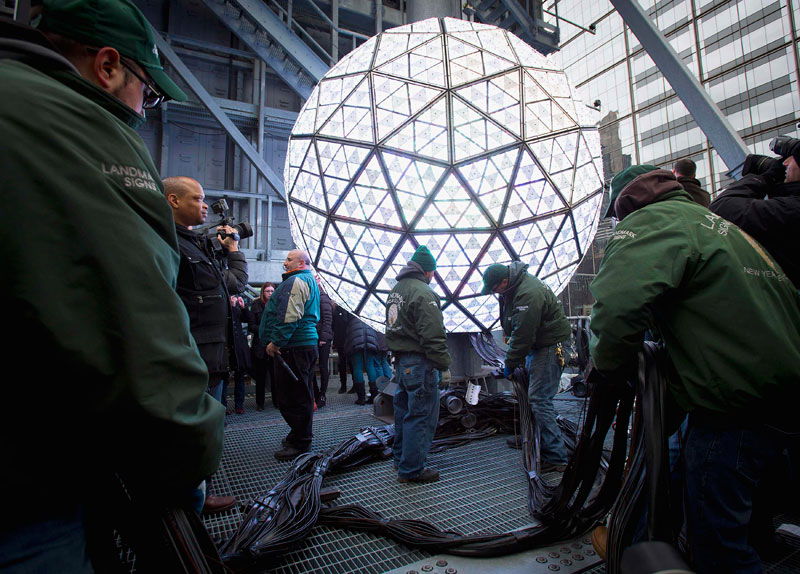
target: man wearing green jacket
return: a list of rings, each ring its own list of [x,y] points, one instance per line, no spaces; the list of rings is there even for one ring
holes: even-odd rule
[[[449,367],[451,360],[448,350],[442,314],[438,297],[429,286],[436,270],[436,261],[426,246],[420,246],[397,277],[397,283],[387,299],[386,342],[395,359],[395,381],[397,385],[394,401],[395,435],[393,454],[399,482],[433,482],[439,480],[439,471],[426,467],[427,457],[438,421],[439,407],[438,382],[449,380]]]
[[[530,407],[541,436],[541,472],[564,472],[567,462],[567,451],[557,422],[553,399],[559,387],[563,353],[559,344],[570,337],[571,327],[564,314],[561,302],[557,299],[550,288],[536,277],[527,272],[528,265],[521,262],[513,262],[509,265],[493,264],[486,269],[483,278],[483,295],[498,293],[502,328],[508,339],[508,349],[505,362],[504,376],[510,379],[515,368],[525,364],[529,374],[528,394]],[[509,445],[519,448],[522,442],[513,436],[509,441]]]
[[[179,259],[175,227],[157,170],[135,129],[143,122],[143,109],[157,105],[163,98],[186,99],[162,69],[148,22],[128,0],[46,0],[39,31],[0,19],[0,201],[12,219],[1,230],[0,252],[5,278],[0,284],[6,320],[13,333],[5,348],[8,381],[25,386],[22,405],[6,409],[1,422],[3,440],[0,489],[8,494],[0,520],[0,572],[56,571],[66,573],[90,572],[84,522],[93,523],[89,509],[102,505],[96,484],[119,473],[142,504],[176,504],[218,467],[222,449],[224,408],[205,393],[207,372],[190,333],[187,313],[175,290]]]
[[[800,311],[797,292],[784,272],[758,243],[734,225],[694,203],[670,172],[651,166],[633,166],[613,178],[611,214],[620,221],[608,243],[602,265],[590,288],[596,300],[590,325],[594,335],[590,347],[595,368],[602,373],[629,371],[635,367],[645,331],[658,332],[665,344],[674,372],[669,390],[680,407],[690,414],[684,450],[688,534],[697,573],[761,573],[760,558],[747,541],[753,493],[766,466],[780,453],[785,443],[781,434],[773,429],[795,421],[800,371]]]

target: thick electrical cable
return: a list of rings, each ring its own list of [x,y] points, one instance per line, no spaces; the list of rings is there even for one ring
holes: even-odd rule
[[[523,465],[529,482],[528,509],[543,523],[511,532],[470,535],[440,529],[426,522],[415,520],[387,520],[371,510],[355,505],[323,507],[320,497],[324,477],[331,472],[341,472],[369,462],[391,458],[394,435],[393,425],[367,428],[320,454],[309,453],[299,456],[280,481],[270,491],[253,502],[236,531],[219,549],[226,566],[238,572],[268,566],[276,557],[299,544],[317,524],[381,534],[410,547],[467,556],[497,556],[539,547],[584,534],[613,509],[619,520],[609,528],[609,558],[618,561],[622,549],[611,544],[629,537],[643,487],[644,449],[644,424],[639,410],[634,410],[634,391],[626,381],[609,381],[592,390],[582,427],[559,416],[558,423],[571,456],[559,484],[550,484],[541,476],[540,441],[531,413],[527,400],[527,371],[520,367],[512,376],[514,391],[482,396],[477,405],[468,405],[461,390],[444,391],[440,395],[440,419],[431,451],[443,450],[501,433],[513,433],[516,427],[521,428]],[[492,339],[473,335],[472,342],[482,359],[495,366],[502,365],[502,353]],[[610,456],[604,450],[605,437],[616,420],[615,432]],[[663,393],[652,395],[655,401],[662,399]],[[460,421],[469,420],[469,429]]]

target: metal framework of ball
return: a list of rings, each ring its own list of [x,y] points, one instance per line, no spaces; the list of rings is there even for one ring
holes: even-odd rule
[[[499,315],[495,297],[480,295],[483,270],[492,263],[522,262],[557,293],[566,285],[595,234],[602,197],[599,134],[587,107],[574,101],[565,74],[516,36],[497,27],[448,18],[432,19],[389,30],[372,38],[338,62],[317,85],[301,111],[291,134],[284,176],[288,198],[292,236],[298,247],[307,250],[327,292],[339,303],[382,332],[386,297],[417,246],[426,244],[438,262],[432,286],[441,297],[445,328],[451,332],[476,332],[494,328]]]

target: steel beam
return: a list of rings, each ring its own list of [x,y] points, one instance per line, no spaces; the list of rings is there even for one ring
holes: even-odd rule
[[[305,72],[305,66],[300,63],[301,54],[311,53],[313,57],[320,61],[307,45],[294,34],[289,31],[274,13],[259,2],[258,7],[268,14],[245,16],[248,7],[243,3],[209,0],[202,0],[205,4],[220,20],[225,26],[272,68],[281,79],[303,99],[307,99],[311,93],[312,85],[319,81]],[[273,37],[267,27],[280,30],[280,38]],[[251,19],[264,17],[268,22],[254,23]],[[287,41],[287,45],[282,44],[283,39]],[[277,20],[277,24],[272,20]]]
[[[313,78],[315,82],[319,82],[329,68],[303,41],[286,26],[274,12],[267,7],[263,0],[235,0],[239,5],[253,17],[276,42]],[[249,46],[252,50],[254,46]]]
[[[285,201],[285,192],[281,178],[275,173],[258,152],[236,127],[217,103],[159,33],[153,28],[154,37],[160,51],[178,74],[188,85],[190,90],[195,94],[203,105],[220,124],[226,132],[242,150],[258,171],[267,181],[276,193]]]
[[[647,14],[635,0],[610,0],[612,4],[647,52],[707,137],[728,168],[730,177],[741,178],[741,169],[745,159],[749,152],[743,140],[708,94],[699,81],[683,62],[675,50],[651,20]]]

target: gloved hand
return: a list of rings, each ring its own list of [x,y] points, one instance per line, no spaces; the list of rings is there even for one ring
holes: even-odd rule
[[[760,155],[750,154],[746,158],[742,168],[742,175],[754,174],[761,175],[770,183],[775,184],[782,183],[785,178],[785,168],[782,159]]]
[[[448,389],[451,381],[451,373],[449,369],[445,370],[439,371],[440,375],[440,379],[438,385],[440,390]]]
[[[511,368],[507,365],[505,365],[503,370],[503,374],[504,378],[511,380],[513,373],[514,369]]]
[[[768,158],[773,160],[765,168],[761,175],[770,183],[774,185],[780,184],[784,182],[786,175],[786,168],[783,164],[783,159],[778,159]]]

